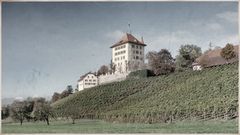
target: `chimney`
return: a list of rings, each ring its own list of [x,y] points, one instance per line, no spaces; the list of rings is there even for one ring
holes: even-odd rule
[[[144,43],[143,37],[141,37],[141,42]]]

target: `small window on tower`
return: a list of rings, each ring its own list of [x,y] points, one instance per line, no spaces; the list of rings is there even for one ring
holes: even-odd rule
[[[132,48],[135,48],[135,45],[132,45]]]

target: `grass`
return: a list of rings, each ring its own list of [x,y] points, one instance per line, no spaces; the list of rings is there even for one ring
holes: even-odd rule
[[[32,122],[27,123],[23,123],[22,127],[19,123],[12,123],[2,124],[2,132],[5,133],[238,133],[237,119],[233,120],[224,121],[220,120],[202,121],[182,121],[174,123],[169,124],[165,123],[157,124],[149,124],[133,123],[135,124],[127,123],[110,123],[100,120],[89,120],[83,119],[85,120],[80,120],[76,121],[76,124],[71,124],[71,121],[52,121],[48,127],[45,122],[39,122],[34,123]]]

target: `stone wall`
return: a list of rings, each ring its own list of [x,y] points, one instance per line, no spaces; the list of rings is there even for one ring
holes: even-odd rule
[[[113,82],[125,80],[127,76],[129,73],[130,72],[127,72],[123,73],[118,73],[110,74],[102,75],[98,77],[98,81],[99,85]]]

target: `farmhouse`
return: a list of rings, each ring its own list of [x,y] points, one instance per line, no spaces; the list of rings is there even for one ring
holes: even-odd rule
[[[221,65],[233,63],[238,61],[239,55],[239,45],[235,45],[234,47],[234,51],[236,55],[237,56],[229,60],[224,59],[221,55],[222,48],[218,49],[216,49],[209,51],[206,53],[202,55],[198,58],[197,57],[196,61],[192,64],[193,70],[200,70],[204,67],[205,68]]]
[[[144,63],[144,52],[146,44],[144,42],[142,37],[140,41],[131,34],[127,33],[119,40],[119,41],[110,47],[112,50],[112,61],[115,65],[116,67],[116,72],[121,72],[119,73],[126,72],[133,69],[134,67],[143,65]]]
[[[78,86],[77,84],[78,90],[79,91],[80,91],[86,88],[90,88],[98,85],[98,77],[93,73],[89,72],[85,74],[86,75],[81,76],[79,80],[78,81]]]

